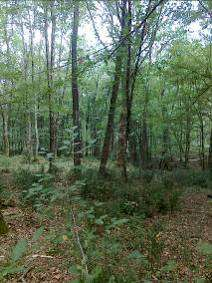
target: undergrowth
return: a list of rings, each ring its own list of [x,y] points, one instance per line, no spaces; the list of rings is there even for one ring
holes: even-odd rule
[[[59,205],[63,216],[66,221],[66,230],[51,239],[51,248],[48,253],[54,255],[61,252],[59,243],[67,242],[74,243],[70,249],[73,259],[69,266],[69,273],[76,275],[76,282],[94,282],[98,283],[115,282],[141,282],[140,277],[148,281],[152,274],[157,274],[157,278],[165,278],[167,273],[168,278],[175,278],[170,275],[177,267],[175,260],[162,263],[160,259],[165,247],[161,235],[165,228],[164,222],[158,221],[146,226],[144,221],[150,217],[173,212],[181,208],[181,200],[185,187],[190,185],[208,189],[210,185],[210,177],[208,172],[198,172],[181,170],[172,172],[152,171],[143,171],[138,174],[130,171],[128,182],[123,182],[115,172],[110,171],[106,178],[101,177],[95,168],[82,167],[77,171],[71,169],[65,178],[61,178],[60,171],[50,174],[40,171],[34,172],[24,169],[13,172],[13,181],[19,192],[21,203],[32,207],[39,213],[43,213],[49,208]],[[0,276],[5,277],[14,272],[24,272],[23,265],[17,266],[12,259],[9,264],[0,270]],[[80,243],[86,256],[86,262],[82,259],[82,255],[76,238],[80,235]],[[73,213],[75,214],[77,225],[73,221]],[[26,251],[26,242],[21,257]]]

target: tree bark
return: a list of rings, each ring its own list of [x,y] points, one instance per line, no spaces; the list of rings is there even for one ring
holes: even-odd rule
[[[122,174],[126,181],[127,179],[126,157],[127,145],[127,126],[128,120],[127,122],[129,107],[130,109],[130,97],[131,75],[131,36],[129,36],[125,45],[125,46],[127,57],[125,65],[126,72],[125,73],[123,84],[124,88],[123,93],[124,97],[123,102],[123,107],[120,119],[119,132],[119,143],[118,160],[118,164],[122,169]],[[127,24],[127,34],[130,34],[132,25],[132,15],[131,11],[132,5],[131,0],[127,0],[128,4],[127,7],[122,7],[126,9],[126,11],[123,11],[123,17],[128,19]],[[125,18],[123,21],[123,28],[125,28]]]
[[[36,91],[34,87],[34,76],[35,72],[34,55],[34,34],[33,25],[31,21],[31,17],[29,12],[28,14],[29,22],[30,40],[30,44],[31,62],[31,75],[32,87],[34,95],[34,127],[35,133],[34,152],[34,159],[36,160],[38,156],[39,144],[39,139],[38,120],[38,99]],[[33,8],[34,16],[35,18],[35,13]]]
[[[81,131],[80,118],[79,99],[78,78],[78,73],[77,52],[77,42],[78,38],[79,16],[79,3],[78,1],[74,1],[74,11],[73,24],[71,49],[72,55],[72,95],[73,111],[73,115],[74,137],[74,165],[77,166],[81,165],[82,148]]]
[[[55,157],[57,153],[57,132],[53,109],[53,77],[54,61],[55,41],[56,19],[53,9],[54,1],[51,4],[51,21],[52,25],[51,38],[51,50],[50,48],[48,38],[48,26],[49,28],[48,19],[48,9],[46,5],[45,10],[45,16],[44,20],[45,24],[44,26],[45,46],[46,55],[47,77],[48,97],[49,119],[49,150]]]
[[[10,154],[9,134],[8,125],[8,118],[7,111],[4,109],[2,109],[2,113],[3,125],[3,141],[4,153],[8,158]]]
[[[184,153],[185,163],[185,168],[189,167],[188,166],[189,159],[190,147],[191,139],[190,141],[191,125],[191,120],[190,116],[189,109],[187,109],[186,121],[186,125],[185,142],[185,149]]]
[[[209,149],[208,164],[208,169],[212,171],[212,129],[211,127],[210,138],[210,144]]]
[[[147,168],[149,156],[149,144],[148,137],[147,120],[147,116],[148,98],[148,88],[145,93],[144,104],[143,112],[142,123],[142,136],[141,153],[141,161],[142,167],[143,169]]]

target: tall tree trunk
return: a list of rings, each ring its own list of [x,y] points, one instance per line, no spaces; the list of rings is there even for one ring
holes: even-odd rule
[[[203,118],[201,114],[202,113],[199,113],[200,115],[199,119],[200,117],[200,144],[201,160],[201,164],[202,170],[205,170],[205,147],[204,132],[204,125]]]
[[[211,127],[210,138],[209,152],[208,161],[208,170],[209,168],[212,172],[212,129]]]
[[[8,158],[10,154],[10,152],[9,138],[8,123],[8,118],[7,111],[4,109],[2,109],[2,113],[3,125],[3,143],[4,153]]]
[[[190,114],[187,109],[186,123],[186,127],[185,140],[185,149],[184,153],[185,163],[185,168],[189,167],[188,166],[189,158],[190,148],[190,144],[191,140],[190,142],[191,125],[191,121]]]
[[[51,21],[52,25],[51,36],[51,49],[50,49],[48,37],[48,26],[49,28],[48,19],[48,10],[47,6],[45,6],[45,24],[44,28],[45,42],[46,59],[47,73],[47,77],[48,97],[49,119],[49,151],[55,156],[57,152],[56,141],[57,134],[56,133],[56,125],[54,120],[53,103],[53,76],[54,62],[55,40],[55,36],[56,20],[55,15],[53,10],[54,2],[55,1],[51,2]],[[45,5],[48,5],[48,3],[46,4]]]
[[[31,16],[29,12],[28,13],[29,22],[30,40],[30,44],[31,62],[31,75],[32,87],[34,95],[34,127],[35,133],[34,152],[34,159],[36,160],[38,156],[39,144],[39,139],[38,120],[38,101],[37,93],[34,87],[34,76],[35,72],[34,55],[34,32],[33,25],[31,21]],[[35,13],[34,8],[33,6],[33,17],[35,17]]]
[[[126,181],[127,179],[126,157],[127,143],[127,124],[128,110],[130,106],[130,97],[131,75],[131,36],[128,36],[125,46],[127,57],[126,64],[125,62],[125,67],[126,73],[125,71],[123,86],[124,88],[123,93],[124,97],[123,102],[123,107],[120,119],[119,132],[119,143],[118,160],[118,164],[122,169],[122,174]],[[127,7],[122,8],[127,10],[123,12],[123,27],[124,29],[126,25],[125,21],[125,17],[128,19],[127,24],[127,34],[130,34],[132,25],[132,15],[131,11],[132,5],[131,0],[127,0]]]
[[[126,4],[126,0],[122,0],[122,6],[121,25],[120,40],[121,44],[118,49],[115,61],[114,81],[113,81],[111,98],[110,101],[110,106],[108,116],[108,118],[102,150],[101,159],[99,170],[99,174],[105,175],[106,173],[106,166],[109,156],[110,151],[111,139],[113,131],[115,112],[116,106],[116,102],[118,95],[120,83],[122,66],[123,60],[123,39],[125,23],[124,16],[125,16]]]
[[[33,151],[32,135],[32,128],[31,113],[28,113],[27,122],[28,122],[27,125],[28,123],[27,130],[27,151],[28,159],[30,160],[28,160],[30,163],[32,155]]]
[[[27,79],[28,79],[27,71],[28,67],[28,55],[27,44],[25,40],[24,34],[24,26],[22,20],[21,23],[21,33],[23,49],[23,69],[25,85],[25,90],[26,106],[28,110],[27,112],[26,119],[26,138],[25,136],[26,142],[26,152],[29,163],[31,161],[31,157],[33,153],[32,136],[32,127],[31,116],[30,97],[29,92],[27,87],[28,83]]]
[[[81,132],[80,117],[79,100],[78,79],[78,73],[77,52],[77,42],[78,38],[79,16],[79,3],[78,1],[74,1],[74,16],[73,20],[72,41],[72,51],[72,83],[73,115],[74,137],[74,165],[76,166],[81,165],[82,147]]]
[[[148,163],[149,143],[148,138],[147,121],[147,116],[148,98],[148,90],[146,90],[145,94],[144,103],[144,107],[142,120],[142,136],[141,153],[141,159],[142,167],[145,169],[147,167]]]
[[[168,169],[169,151],[169,147],[170,141],[168,124],[167,117],[167,109],[164,101],[163,101],[165,93],[165,90],[163,89],[161,94],[162,104],[162,116],[163,124],[162,141],[162,148],[160,164],[160,169],[165,170],[163,169]]]
[[[103,145],[102,153],[101,155],[101,159],[99,171],[102,175],[105,175],[106,171],[106,166],[109,156],[111,140],[112,133],[113,129],[115,112],[116,106],[116,102],[118,94],[120,81],[121,74],[122,56],[119,51],[116,58],[115,69],[114,81],[113,84],[111,97],[110,102],[110,107],[108,115],[108,119],[105,134]]]

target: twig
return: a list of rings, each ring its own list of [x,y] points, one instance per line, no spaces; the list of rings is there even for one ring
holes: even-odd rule
[[[73,229],[73,231],[75,235],[76,241],[80,251],[82,257],[82,261],[84,265],[86,274],[87,277],[89,275],[87,263],[87,258],[82,245],[81,242],[79,234],[78,229]],[[77,225],[75,213],[73,209],[71,209],[72,217],[74,225],[74,227],[77,227]]]
[[[27,270],[25,270],[20,278],[20,279],[23,283],[27,283],[26,282],[25,278],[27,274],[31,271],[33,267],[32,263],[35,258],[53,258],[52,256],[48,256],[44,255],[34,254],[36,255],[28,256],[29,260],[26,265],[29,267],[25,269]]]
[[[26,282],[25,278],[26,276],[33,267],[32,265],[28,267],[24,272],[20,278],[20,279],[23,283],[27,283]],[[31,262],[31,261],[30,260],[30,262]]]

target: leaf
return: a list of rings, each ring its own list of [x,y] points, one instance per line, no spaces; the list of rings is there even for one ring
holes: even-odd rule
[[[115,219],[112,219],[112,224],[109,226],[112,227],[120,226],[128,222],[130,220],[125,218],[124,218],[122,219],[117,219],[119,220]]]
[[[141,262],[141,264],[145,266],[148,265],[148,261],[145,255],[141,254],[138,250],[133,251],[131,254],[128,255],[128,259],[139,261]]]
[[[20,240],[12,250],[11,257],[12,261],[17,261],[26,253],[27,249],[28,243],[26,239],[22,239],[24,240]]]
[[[37,229],[33,236],[32,240],[35,241],[37,241],[42,235],[44,231],[44,226],[42,226],[38,229]]]
[[[136,250],[134,251],[128,255],[128,258],[131,259],[140,259],[146,257],[137,250]]]
[[[69,273],[73,275],[79,275],[80,273],[80,272],[79,268],[75,265],[71,266],[68,270]]]
[[[201,243],[198,245],[198,250],[204,255],[212,255],[212,244],[205,242]]]
[[[173,260],[169,260],[164,267],[161,268],[162,271],[166,272],[170,272],[176,269],[177,267],[177,263]]]
[[[24,271],[25,269],[25,267],[23,266],[16,266],[10,265],[6,267],[1,270],[0,271],[2,274],[4,278],[5,276],[17,273],[20,273]]]

